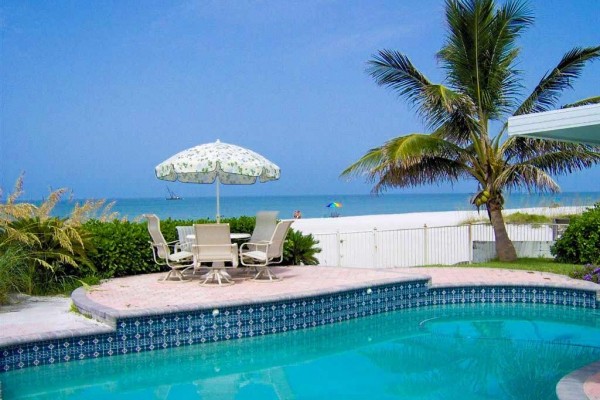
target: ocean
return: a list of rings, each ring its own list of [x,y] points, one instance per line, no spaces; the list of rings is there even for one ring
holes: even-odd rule
[[[318,218],[334,216],[354,216],[378,214],[394,214],[418,212],[475,210],[469,202],[470,194],[464,193],[446,193],[444,194],[389,194],[377,196],[369,195],[322,195],[300,196],[233,196],[221,198],[221,214],[223,218],[255,214],[261,210],[278,210],[280,218],[292,218],[295,210],[300,210],[303,218]],[[160,218],[187,219],[214,218],[216,211],[216,201],[214,197],[191,197],[180,200],[167,200],[163,198],[113,199],[116,203],[112,210],[119,213],[120,217],[134,219],[146,213],[157,214]],[[506,197],[505,208],[519,208],[591,205],[600,201],[600,192],[578,192],[576,193],[544,194],[511,194]],[[60,202],[54,210],[54,215],[65,216],[71,211],[74,202]],[[328,208],[327,205],[333,202],[341,203],[342,208]]]

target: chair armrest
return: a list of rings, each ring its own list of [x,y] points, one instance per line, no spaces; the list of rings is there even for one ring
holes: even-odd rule
[[[250,250],[250,246],[254,246],[256,250],[263,251],[261,248],[264,248],[264,252],[268,252],[267,251],[272,242],[268,241],[259,241],[257,242],[247,242],[243,243],[240,247],[240,252],[242,252],[245,246],[246,247]]]
[[[216,248],[220,247],[222,248],[237,247],[237,244],[216,244],[212,245],[202,244],[193,244],[192,246],[193,250],[195,248],[212,248],[210,247]]]

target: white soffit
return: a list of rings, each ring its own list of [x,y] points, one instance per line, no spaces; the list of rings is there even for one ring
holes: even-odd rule
[[[508,132],[509,136],[523,136],[535,138],[600,145],[600,104],[595,104],[570,108],[510,117],[508,121]]]

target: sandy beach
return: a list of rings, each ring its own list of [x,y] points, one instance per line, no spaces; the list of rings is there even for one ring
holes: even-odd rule
[[[392,214],[358,216],[330,218],[317,218],[297,219],[291,227],[305,234],[319,234],[339,232],[343,233],[369,231],[374,229],[381,230],[387,230],[421,228],[425,225],[429,227],[454,226],[469,220],[483,218],[487,219],[487,214],[484,210],[480,212],[474,211],[457,211]],[[510,209],[504,210],[505,215],[518,212],[551,216],[580,213],[588,207],[553,207]]]

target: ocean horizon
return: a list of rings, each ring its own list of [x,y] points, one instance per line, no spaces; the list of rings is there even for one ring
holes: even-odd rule
[[[245,215],[252,216],[261,210],[279,210],[279,218],[292,218],[295,210],[300,210],[303,218],[319,218],[335,216],[355,216],[381,214],[397,214],[419,212],[454,211],[476,210],[469,202],[471,193],[442,193],[440,194],[401,194],[367,195],[308,195],[296,196],[290,195],[268,196],[225,196],[220,199],[222,218],[237,217]],[[118,212],[119,216],[134,220],[147,213],[157,214],[160,218],[187,219],[215,218],[216,210],[216,198],[208,197],[189,197],[179,200],[168,200],[164,198],[137,198],[107,199],[107,203],[115,201],[112,211]],[[517,193],[506,196],[505,209],[521,208],[571,206],[588,206],[600,201],[600,192],[571,192],[554,194],[531,194]],[[84,200],[72,200],[59,202],[52,213],[58,216],[67,216],[75,204]],[[341,203],[342,208],[328,208],[327,205],[332,202]]]

